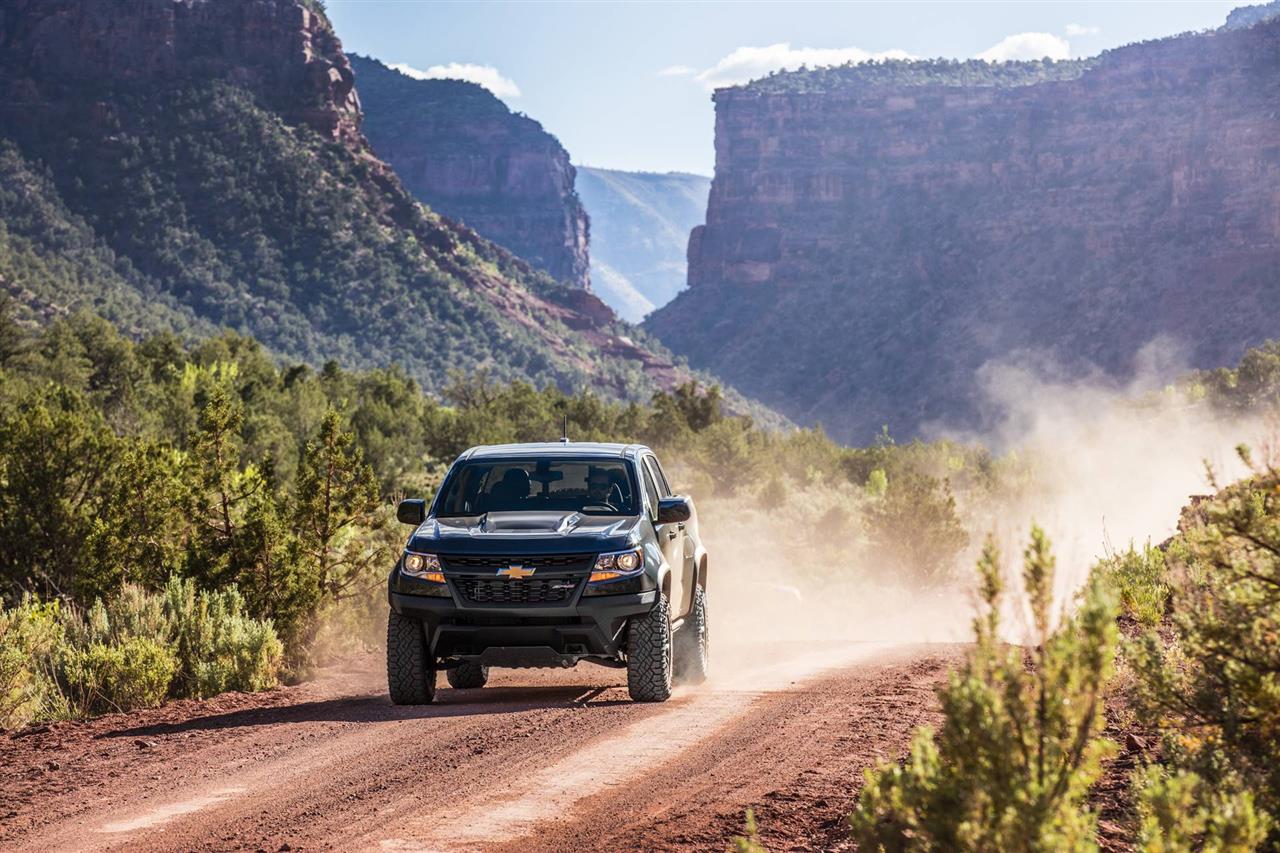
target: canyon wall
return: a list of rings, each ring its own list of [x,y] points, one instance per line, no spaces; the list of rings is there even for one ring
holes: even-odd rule
[[[823,424],[841,438],[867,441],[886,423],[895,435],[909,436],[948,427],[981,428],[997,416],[981,389],[993,361],[1033,362],[1073,376],[1099,372],[1122,382],[1162,351],[1168,368],[1217,366],[1233,361],[1246,348],[1280,332],[1280,21],[1266,20],[1248,27],[1129,45],[1088,61],[1061,63],[904,62],[787,73],[716,92],[716,167],[705,224],[689,237],[689,288],[646,322],[671,348],[801,422]]]
[[[686,285],[686,248],[690,229],[704,221],[710,179],[700,175],[674,172],[664,173],[631,172],[579,166],[577,180],[578,192],[592,220],[592,283],[597,293],[625,319],[638,322],[656,307],[666,304]]]
[[[351,55],[365,114],[364,131],[378,155],[392,165],[409,191],[437,211],[468,226],[561,281],[589,289],[588,217],[575,191],[575,170],[559,141],[534,120],[511,111],[502,101],[480,85],[458,80],[414,79],[373,59]]]

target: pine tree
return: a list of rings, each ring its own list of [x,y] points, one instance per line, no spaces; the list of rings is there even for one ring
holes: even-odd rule
[[[194,487],[189,503],[189,514],[193,521],[188,570],[205,586],[221,586],[236,582],[243,569],[238,539],[244,509],[250,499],[265,486],[263,478],[257,467],[241,468],[242,441],[239,434],[243,419],[243,406],[222,385],[215,385],[197,419],[197,426],[190,439],[191,452],[188,458],[188,475]]]
[[[355,446],[353,433],[343,429],[338,412],[331,407],[324,416],[318,435],[306,445],[302,454],[295,483],[296,496],[294,518],[303,557],[325,598],[332,600],[353,594],[361,582],[368,579],[370,568],[385,559],[385,552],[372,534],[383,526],[378,511],[380,506],[377,481],[359,448]]]

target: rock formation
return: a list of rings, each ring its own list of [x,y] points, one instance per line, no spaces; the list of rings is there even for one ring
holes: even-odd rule
[[[578,166],[577,190],[592,220],[591,264],[594,290],[625,319],[637,322],[654,309],[669,302],[686,284],[686,247],[690,230],[704,220],[710,179],[696,174],[630,172]]]
[[[354,75],[339,42],[324,17],[301,2],[210,2],[206,0],[172,0],[123,4],[85,0],[11,0],[0,9],[0,50],[6,54],[5,65],[23,69],[30,78],[85,89],[168,84],[177,79],[221,78],[249,88],[280,109],[290,119],[302,121],[331,138],[353,142],[359,138],[359,103],[354,90]]]
[[[996,415],[981,394],[983,368],[994,361],[1033,358],[1076,376],[1097,368],[1119,379],[1132,374],[1138,354],[1153,340],[1179,348],[1190,367],[1232,363],[1244,349],[1280,332],[1280,21],[1265,20],[1250,27],[1163,39],[1112,50],[1093,60],[1065,63],[903,62],[786,73],[716,92],[716,167],[705,224],[689,238],[689,289],[650,317],[647,326],[677,352],[803,423],[821,422],[842,438],[866,441],[886,423],[894,435],[909,436],[941,426],[981,427]]]
[[[364,131],[378,155],[396,170],[408,191],[440,213],[462,222],[558,280],[589,289],[588,219],[575,191],[575,170],[564,147],[535,120],[512,112],[502,101],[480,85],[458,80],[414,79],[373,59],[351,55],[365,112]]]

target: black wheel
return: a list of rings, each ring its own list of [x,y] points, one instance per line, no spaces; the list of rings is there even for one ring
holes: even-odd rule
[[[434,662],[428,655],[422,625],[419,621],[390,610],[388,619],[387,640],[387,674],[389,695],[393,704],[400,705],[429,704],[435,697],[436,673]]]
[[[707,613],[706,594],[703,587],[695,586],[693,602],[689,615],[674,636],[674,658],[675,682],[681,684],[699,684],[706,680],[709,672],[709,631]]]
[[[488,666],[470,661],[464,661],[456,667],[446,671],[448,681],[451,687],[458,689],[481,688],[486,684],[489,670]]]
[[[669,698],[672,686],[672,634],[669,615],[669,605],[665,593],[659,592],[658,601],[647,615],[631,617],[628,630],[627,659],[628,690],[633,701],[660,702]]]

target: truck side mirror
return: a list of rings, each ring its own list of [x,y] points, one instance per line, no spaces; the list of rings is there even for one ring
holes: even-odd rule
[[[692,517],[692,505],[689,498],[684,496],[673,496],[659,499],[657,518],[657,524],[679,523],[687,521]]]
[[[421,524],[424,520],[426,515],[426,502],[421,499],[404,499],[397,505],[397,518],[399,522],[416,526]]]

